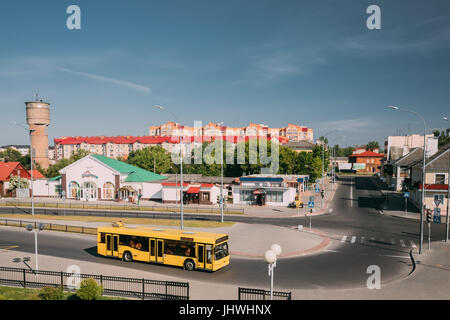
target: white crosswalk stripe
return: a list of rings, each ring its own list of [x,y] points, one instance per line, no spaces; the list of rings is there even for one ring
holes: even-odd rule
[[[351,236],[343,235],[340,241],[342,243],[358,244],[358,238],[360,238],[360,244],[367,244],[365,243],[374,244],[385,245],[400,246],[404,248],[408,246],[406,243],[407,241],[410,247],[415,248],[417,248],[413,240],[393,239],[388,239],[385,243],[385,238],[380,238],[360,236],[361,237],[355,236]],[[348,239],[349,241],[346,240]]]

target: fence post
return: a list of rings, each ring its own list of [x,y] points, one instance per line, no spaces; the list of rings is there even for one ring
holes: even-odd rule
[[[26,288],[26,271],[23,267],[23,280],[24,288]]]
[[[187,284],[187,299],[188,301],[190,296],[189,295],[190,291],[189,293],[190,287],[188,282]]]
[[[238,287],[238,300],[241,300],[241,289],[242,288]]]
[[[104,275],[100,274],[100,285],[103,286],[103,276]]]
[[[64,287],[63,272],[61,270],[60,274],[61,286],[63,289]]]
[[[68,230],[68,226],[66,225],[65,227],[66,231],[65,229],[66,233]]]
[[[165,298],[167,301],[168,297],[168,284],[166,280],[165,285]]]
[[[80,227],[82,228],[82,232],[80,233],[84,233],[84,226]]]
[[[142,300],[145,300],[145,280],[146,279],[142,278]]]

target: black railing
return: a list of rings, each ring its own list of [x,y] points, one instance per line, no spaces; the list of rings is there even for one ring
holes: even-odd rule
[[[270,300],[270,291],[263,290],[261,289],[243,288],[239,287],[238,290],[238,300]],[[291,292],[284,292],[274,291],[273,294],[273,300],[291,300]]]
[[[44,230],[48,230],[68,232],[79,233],[90,234],[97,235],[97,228],[88,227],[71,225],[67,225],[51,223],[47,223],[36,221],[28,221],[19,219],[19,220],[4,218],[0,218],[0,225],[18,227],[25,227],[29,224],[33,225],[36,230],[39,224],[43,225]]]
[[[86,274],[80,274],[52,271],[35,270],[19,268],[5,267],[0,267],[0,284],[16,286],[21,286],[25,288],[38,288],[47,286],[58,287],[60,286],[66,290],[74,290],[76,284],[87,278],[93,278],[98,284],[103,286],[104,294],[109,295],[133,298],[163,300],[189,300],[189,282],[184,282],[164,281],[110,276]]]
[[[65,202],[59,201],[51,202],[35,201],[34,204],[35,209],[42,208],[66,210],[69,209],[87,210],[114,211],[137,212],[141,211],[148,212],[175,213],[179,212],[179,205],[157,205],[153,206],[149,205],[140,205],[128,203],[124,203],[120,204],[116,202],[111,201],[107,203],[92,203],[80,200],[76,202],[72,201]],[[199,205],[197,206],[186,206],[183,212],[190,213],[221,214],[221,211],[219,206],[211,207]],[[33,205],[30,201],[8,200],[0,200],[0,206],[5,207],[18,207],[29,208]],[[242,208],[226,208],[223,209],[225,214],[244,214],[245,210]]]

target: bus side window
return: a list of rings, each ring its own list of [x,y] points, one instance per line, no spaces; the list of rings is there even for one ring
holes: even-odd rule
[[[198,246],[198,259],[199,263],[203,263],[204,261],[204,251],[203,253],[204,247],[202,246]]]
[[[211,246],[207,246],[207,250],[206,248],[207,252],[206,250],[207,254],[206,263],[210,264],[211,262],[212,264],[212,250]]]
[[[105,243],[105,233],[101,233],[100,236],[100,243]]]
[[[162,257],[163,255],[162,249],[163,247],[162,248],[163,243],[162,241],[158,241],[158,257]]]

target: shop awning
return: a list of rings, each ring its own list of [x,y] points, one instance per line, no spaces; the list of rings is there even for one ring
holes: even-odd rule
[[[187,193],[199,193],[200,189],[200,187],[189,187],[189,190],[188,188]]]

